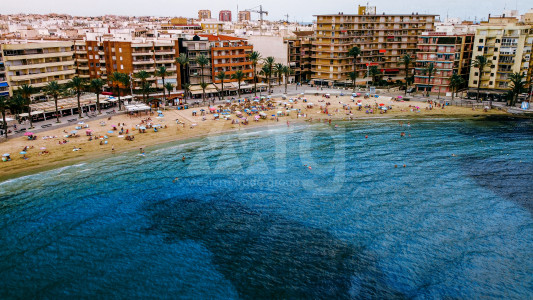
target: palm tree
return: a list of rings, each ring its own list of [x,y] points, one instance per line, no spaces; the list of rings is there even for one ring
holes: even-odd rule
[[[254,96],[257,96],[257,73],[256,71],[258,62],[261,58],[260,52],[254,51],[248,55],[248,57],[252,63],[254,76],[253,78],[254,80]]]
[[[44,92],[49,96],[53,97],[55,104],[55,109],[57,121],[57,123],[60,123],[59,117],[58,104],[58,99],[62,91],[62,89],[60,85],[59,85],[57,81],[50,81],[44,88]]]
[[[3,127],[6,140],[8,138],[6,116],[6,111],[10,106],[10,99],[6,96],[0,96],[0,111],[2,115]]]
[[[355,72],[351,72],[349,73],[348,74],[348,75],[351,81],[352,81],[353,87],[353,92],[355,92],[356,83],[357,73]]]
[[[407,95],[408,83],[408,81],[410,66],[412,63],[413,62],[411,56],[408,54],[404,54],[400,59],[400,64],[403,65],[404,65],[405,75],[405,95]]]
[[[245,77],[245,75],[240,69],[233,74],[231,78],[237,80],[238,84],[238,96],[240,99],[241,93],[241,82]]]
[[[465,79],[461,76],[457,74],[453,74],[450,79],[450,84],[449,84],[452,89],[452,102],[453,100],[458,88],[464,85],[465,81]]]
[[[186,74],[186,67],[189,63],[189,59],[185,53],[181,53],[176,59],[175,58],[176,64],[178,64],[180,69],[180,78],[178,81],[178,89],[183,88],[182,85],[181,74],[184,74],[184,81],[185,83],[189,83],[187,79],[189,77],[185,76]]]
[[[129,74],[121,73],[122,74],[119,78],[119,81],[121,85],[121,87],[127,91],[128,91],[128,87],[132,86],[131,85],[131,78]],[[121,101],[119,95],[119,102]],[[119,107],[120,109],[120,105],[119,103]],[[132,94],[131,96],[133,96]]]
[[[350,75],[350,79],[352,79],[353,85],[353,92],[355,92],[356,87],[357,71],[356,66],[357,62],[357,58],[361,53],[361,52],[360,48],[355,46],[356,47],[351,48],[348,53],[348,56],[353,57],[353,70],[354,76],[352,75]]]
[[[148,104],[150,101],[149,96],[152,90],[152,86],[151,88],[152,83],[150,82],[143,82],[145,83],[141,83],[141,85],[140,90],[143,96],[145,95],[147,96],[145,98],[143,97],[143,101]]]
[[[168,90],[167,91],[169,96],[170,97],[172,90],[173,92],[174,86],[172,83],[168,82],[166,84],[165,82],[164,89]]]
[[[113,72],[109,78],[109,79],[112,83],[112,84],[116,89],[117,94],[118,98],[119,107],[119,111],[121,110],[121,106],[120,89],[121,81],[123,77],[125,74],[118,72]]]
[[[276,73],[278,81],[278,85],[281,85],[281,81],[283,74],[283,69],[284,65],[280,63],[278,63],[274,65],[274,72]]]
[[[32,86],[27,84],[24,84],[18,88],[18,91],[25,100],[25,105],[28,109],[28,118],[30,122],[30,128],[33,128],[33,122],[31,112],[31,101],[30,97],[34,90]]]
[[[205,95],[205,90],[209,85],[208,83],[202,82],[201,81],[200,86],[202,89],[202,101],[205,106],[205,100],[206,102]]]
[[[222,100],[224,100],[224,80],[225,80],[227,76],[225,72],[223,70],[216,75],[216,79],[221,80],[221,88]]]
[[[99,97],[102,92],[102,91],[104,84],[103,80],[99,78],[95,78],[90,81],[89,86],[90,90],[96,94],[96,102],[97,106],[98,114],[101,114],[101,111]]]
[[[428,80],[427,82],[428,88],[427,93],[427,97],[429,97],[431,89],[432,89],[431,82],[432,77],[436,72],[436,70],[433,62],[430,62],[423,71],[423,74],[428,76]]]
[[[285,95],[287,92],[287,90],[288,76],[293,73],[293,70],[288,66],[284,66],[282,69],[282,74],[283,72],[285,79],[284,77],[285,83]]]
[[[191,85],[188,83],[186,83],[182,85],[182,89],[184,90],[184,100],[186,104],[187,102],[187,97],[190,91],[190,89]]]
[[[372,81],[376,86],[378,78],[379,77],[383,74],[379,70],[377,66],[372,66],[369,68],[368,75],[368,76],[372,78]]]
[[[525,87],[526,83],[524,80],[525,75],[519,72],[515,72],[515,73],[509,75],[510,87],[510,106],[514,106],[518,100],[518,96],[526,91]]]
[[[271,75],[271,67],[270,69],[268,65],[263,65],[261,69],[261,74],[262,74],[266,77],[268,82],[269,82],[268,87],[269,91],[268,91],[270,94],[270,81],[269,79]]]
[[[169,73],[166,68],[165,66],[161,66],[156,70],[155,74],[157,77],[161,77],[162,78],[163,92],[164,100],[166,104],[165,82],[165,77],[169,75]]]
[[[80,100],[81,93],[85,86],[85,81],[81,78],[77,76],[74,76],[67,84],[67,86],[74,91],[77,97],[78,110],[79,118],[83,118]]]
[[[485,56],[479,55],[475,57],[475,58],[472,62],[472,67],[478,69],[478,74],[477,93],[476,100],[479,101],[480,90],[481,80],[482,74],[485,67],[489,62]]]
[[[146,102],[146,93],[142,91],[146,91],[145,87],[146,87],[147,80],[150,76],[150,74],[144,70],[142,70],[135,74],[135,76],[136,78],[141,80],[141,84],[140,88],[142,93],[143,101],[144,102]]]
[[[262,72],[267,76],[268,86],[268,94],[270,94],[271,90],[271,77],[273,74],[273,68],[275,60],[275,58],[270,56],[268,57],[267,57],[263,60],[264,66],[265,68],[269,70],[266,72]],[[264,69],[264,67],[262,71],[266,71]]]

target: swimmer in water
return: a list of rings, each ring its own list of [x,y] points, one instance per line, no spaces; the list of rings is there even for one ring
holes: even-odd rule
[[[177,176],[175,179],[174,177],[173,183],[177,182],[179,179]]]
[[[186,159],[185,156],[182,156],[182,160],[184,163]]]
[[[365,135],[365,138],[368,138],[368,135]]]

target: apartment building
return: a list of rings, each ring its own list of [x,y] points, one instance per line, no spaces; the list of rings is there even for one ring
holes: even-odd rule
[[[229,10],[223,10],[219,12],[219,21],[224,22],[231,22],[232,20],[232,12]]]
[[[201,21],[201,25],[203,33],[212,34],[220,34],[223,32],[224,22],[213,20],[211,20]]]
[[[87,80],[97,78],[107,79],[107,73],[104,46],[103,42],[95,41],[81,41],[79,40],[74,42],[74,56],[76,65],[77,73],[79,77]]]
[[[251,80],[253,79],[253,68],[252,63],[247,56],[253,51],[253,46],[248,44],[246,39],[229,36],[219,35],[200,35],[200,37],[204,37],[208,39],[210,45],[212,68],[212,80],[216,83],[220,83],[220,80],[216,79],[216,75],[223,70],[227,74],[228,78],[227,82],[234,82],[238,80],[231,79],[231,76],[238,71],[242,71],[245,75],[244,81]]]
[[[312,37],[314,33],[313,31],[298,31],[294,32],[295,36],[289,37],[284,38],[284,42],[287,44],[288,58],[288,64],[293,71],[294,82],[305,82],[310,79],[312,62],[312,57],[311,53],[312,45]]]
[[[417,51],[418,36],[427,31],[433,31],[436,15],[403,14],[391,15],[360,14],[356,15],[347,15],[341,13],[328,15],[318,15],[313,48],[312,78],[316,81],[324,81],[330,84],[340,81],[348,83],[348,74],[354,71],[352,58],[348,56],[348,51],[355,46],[359,47],[362,52],[358,61],[356,70],[359,84],[365,78],[368,66],[373,65],[377,66],[385,78],[398,79],[403,79],[405,75],[399,62],[401,57],[406,54],[414,56]]]
[[[8,41],[10,42],[0,44],[2,54],[4,62],[5,76],[10,96],[20,86],[24,84],[32,85],[35,89],[34,99],[42,99],[46,98],[40,90],[51,81],[56,81],[60,84],[64,84],[74,77],[76,72],[76,68],[74,59],[73,42],[69,41]]]
[[[486,22],[480,24],[476,31],[473,53],[473,59],[477,56],[485,56],[490,62],[482,71],[472,67],[468,84],[471,94],[476,93],[478,84],[479,72],[481,72],[481,83],[480,88],[482,91],[480,96],[484,99],[493,99],[498,100],[502,98],[503,93],[509,89],[509,75],[516,72],[520,72],[526,75],[526,82],[530,84],[532,77],[531,59],[533,43],[533,23],[528,23],[518,22],[517,18],[501,16],[503,17],[492,17]]]
[[[180,44],[180,53],[185,53],[189,59],[189,65],[188,63],[186,74],[183,74],[182,78],[183,82],[188,82],[192,85],[198,85],[202,82],[211,83],[213,82],[212,77],[212,64],[210,63],[208,66],[204,66],[203,69],[196,63],[196,59],[199,55],[203,55],[207,57],[211,63],[211,60],[210,41],[206,38],[202,38],[197,35],[189,39],[181,39]],[[203,73],[203,79],[201,78]]]
[[[170,82],[176,85],[178,76],[176,70],[175,59],[178,54],[177,40],[155,40],[151,41],[103,41],[103,51],[105,59],[105,72],[110,75],[116,72],[128,74],[132,77],[132,89],[140,89],[141,80],[135,77],[136,74],[143,70],[153,75],[146,80],[152,83],[154,88],[162,89],[162,78],[153,76],[159,67],[165,66],[169,74],[165,78],[165,83]]]
[[[239,11],[238,14],[238,22],[252,21],[251,20],[251,12],[247,11]]]
[[[2,51],[0,51],[0,96],[9,96],[9,85],[7,81],[5,66],[4,64]]]
[[[419,37],[418,44],[418,53],[416,54],[415,79],[414,83],[418,91],[427,91],[445,93],[452,92],[450,85],[450,80],[453,74],[461,75],[467,83],[468,81],[472,56],[474,34],[453,35],[437,32],[426,32]],[[425,69],[432,63],[436,69],[435,74],[431,74],[431,82],[429,76]]]
[[[209,10],[199,10],[198,13],[198,19],[201,20],[211,19],[212,18],[211,15],[211,11]]]

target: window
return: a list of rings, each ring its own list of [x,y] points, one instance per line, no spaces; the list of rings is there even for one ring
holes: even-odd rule
[[[493,85],[493,81],[489,81],[489,85]]]
[[[479,74],[480,73],[476,72],[475,71],[474,76],[478,76]]]
[[[479,43],[483,43],[483,39],[479,39]]]
[[[121,66],[121,70],[125,69],[124,68],[122,64]]]
[[[119,48],[119,53],[122,53],[122,48]]]
[[[473,84],[477,84],[477,80],[475,80],[474,79]]]

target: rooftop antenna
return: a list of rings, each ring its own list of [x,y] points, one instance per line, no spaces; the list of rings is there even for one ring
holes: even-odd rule
[[[287,14],[283,16],[286,17],[287,23],[289,23],[289,15]]]

